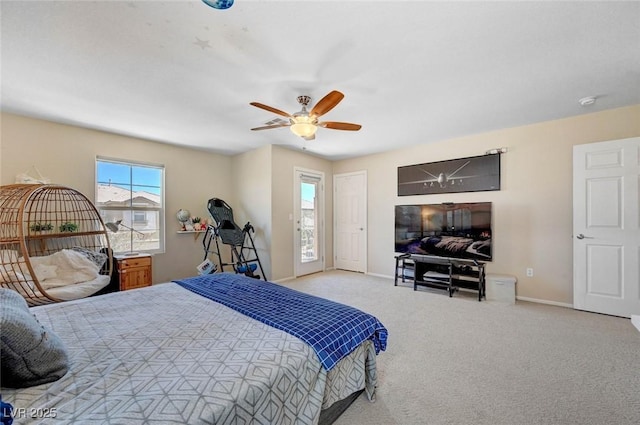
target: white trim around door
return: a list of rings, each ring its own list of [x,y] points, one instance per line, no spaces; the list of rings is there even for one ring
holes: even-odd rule
[[[298,167],[294,167],[294,204],[293,208],[294,214],[294,273],[295,277],[323,271],[325,268],[325,194],[324,190],[325,182],[325,177],[323,172]]]

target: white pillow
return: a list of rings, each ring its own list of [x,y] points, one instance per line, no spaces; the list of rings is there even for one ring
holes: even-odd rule
[[[52,279],[57,277],[57,266],[53,265],[37,264],[38,265],[33,265],[33,269],[38,280],[40,282],[44,281],[48,279]]]
[[[64,249],[48,256],[32,257],[30,260],[33,267],[48,266],[56,266],[56,276],[48,278],[40,282],[41,286],[46,290],[51,288],[93,280],[98,277],[99,269],[97,265],[80,253],[69,249]]]

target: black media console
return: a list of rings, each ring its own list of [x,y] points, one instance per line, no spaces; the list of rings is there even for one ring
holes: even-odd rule
[[[397,286],[399,277],[404,282],[408,279],[412,279],[414,284],[414,291],[419,286],[438,288],[447,290],[450,297],[461,288],[478,291],[478,300],[486,299],[485,278],[485,263],[474,260],[450,258],[415,254],[403,254],[395,257],[396,261],[396,268],[394,286]]]

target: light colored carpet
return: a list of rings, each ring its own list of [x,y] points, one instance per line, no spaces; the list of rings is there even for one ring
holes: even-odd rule
[[[629,320],[559,307],[523,302],[510,305],[476,300],[476,294],[461,292],[451,298],[443,291],[420,289],[415,293],[409,283],[394,288],[392,280],[343,271],[328,271],[285,282],[285,286],[354,306],[376,316],[389,330],[388,348],[378,356],[378,376],[377,402],[371,404],[363,395],[336,421],[336,425],[489,424],[493,425],[590,424],[640,424],[640,334]]]

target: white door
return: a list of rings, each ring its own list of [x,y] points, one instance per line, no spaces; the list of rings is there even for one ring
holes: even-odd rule
[[[573,203],[574,294],[574,308],[589,311],[625,317],[640,314],[640,233],[639,222],[640,138],[627,139],[574,146],[573,155]]]
[[[294,222],[295,276],[299,276],[322,271],[324,270],[324,177],[323,172],[294,168],[294,209],[295,213]]]
[[[360,272],[365,272],[367,267],[366,261],[367,253],[366,249],[367,239],[366,221],[367,189],[367,179],[366,170],[354,173],[340,174],[334,176],[334,214],[335,224],[334,228],[335,250],[335,268]]]

